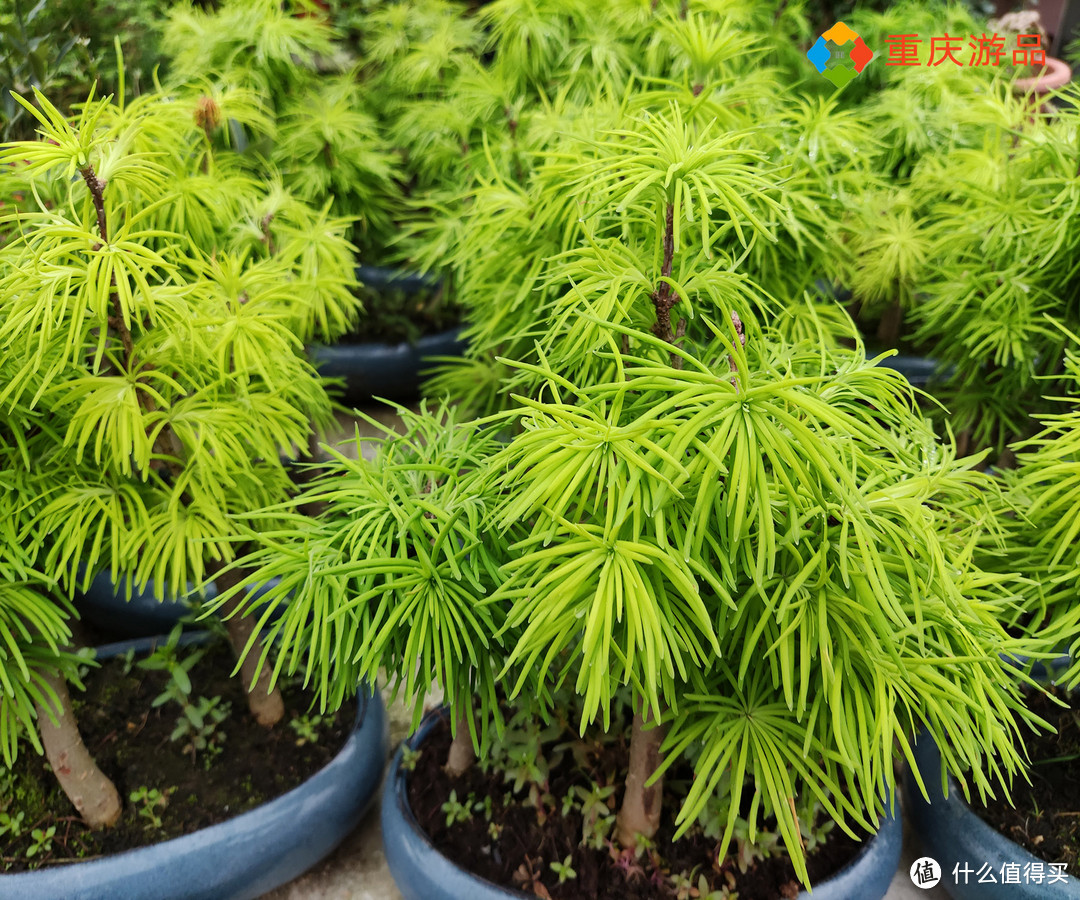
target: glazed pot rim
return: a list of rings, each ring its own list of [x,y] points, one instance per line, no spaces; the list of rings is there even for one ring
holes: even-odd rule
[[[1033,74],[1018,78],[1014,82],[1014,90],[1019,93],[1047,93],[1061,88],[1071,80],[1072,72],[1071,66],[1064,60],[1047,55],[1045,59],[1045,63],[1041,66],[1030,66]]]
[[[418,349],[425,349],[431,346],[439,346],[452,341],[460,340],[460,336],[466,327],[462,322],[448,328],[420,335],[415,341],[403,340],[395,342],[375,341],[348,341],[346,336],[330,344],[313,343],[307,348],[319,362],[325,357],[360,353],[371,354],[389,351],[402,352]]]
[[[401,749],[395,753],[391,763],[390,784],[384,789],[393,790],[397,806],[404,820],[414,834],[421,839],[426,849],[438,855],[460,873],[509,897],[529,899],[532,895],[497,884],[462,866],[439,851],[425,830],[419,825],[408,798],[409,773],[401,769]],[[894,794],[895,811],[891,815],[886,811],[875,833],[863,841],[857,853],[825,880],[812,886],[814,890],[820,890],[860,863],[874,849],[875,841],[890,821],[899,827],[899,798]],[[447,707],[438,707],[426,713],[416,731],[402,742],[402,746],[408,745],[411,750],[416,750],[439,721],[447,718]],[[799,900],[814,896],[807,893],[805,886],[801,886]]]
[[[140,854],[161,854],[188,842],[203,842],[208,837],[223,836],[232,831],[242,831],[269,810],[290,806],[299,801],[311,782],[320,777],[343,758],[358,751],[368,711],[374,697],[375,688],[369,686],[366,691],[362,686],[357,692],[357,712],[353,723],[342,745],[330,760],[291,789],[253,808],[219,822],[170,839],[124,850],[96,859],[11,873],[0,873],[0,887],[9,879],[32,880],[36,874],[52,876],[56,873],[87,871],[83,867],[103,868]],[[138,638],[110,643],[94,649],[97,659],[104,660],[112,659],[134,648],[137,654],[153,652],[154,642],[165,642],[165,635],[152,638]],[[207,643],[216,635],[203,631],[180,636],[186,645]]]
[[[997,852],[998,860],[1022,865],[1034,863],[1045,867],[1051,862],[1036,856],[993,826],[975,811],[964,797],[961,788],[951,774],[946,779],[947,795],[939,780],[923,779],[929,799],[921,791],[909,765],[905,774],[906,793],[909,806],[915,806],[911,816],[928,855],[940,859],[944,847],[929,847],[926,832],[944,827],[942,821],[947,819],[949,847],[985,843]],[[934,738],[927,731],[921,731],[916,739],[913,754],[917,760],[920,772],[935,772],[940,764],[940,750]],[[1060,887],[1065,892],[1054,896],[1080,899],[1080,881],[1070,876],[1068,883]],[[956,850],[947,850],[948,857],[955,855]]]

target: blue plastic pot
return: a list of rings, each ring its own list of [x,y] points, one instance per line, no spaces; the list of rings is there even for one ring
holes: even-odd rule
[[[77,595],[74,602],[82,618],[109,635],[121,638],[133,638],[167,634],[181,618],[192,611],[185,598],[177,598],[166,591],[160,591],[153,581],[142,592],[133,587],[131,599],[127,601],[122,585],[118,585],[109,571],[103,571],[94,578],[85,593]],[[256,595],[260,595],[278,582],[272,579],[255,590]],[[214,584],[208,584],[205,591],[206,600],[218,596]]]
[[[308,348],[310,360],[324,377],[342,379],[344,383],[344,400],[356,404],[375,398],[404,402],[419,398],[423,373],[433,365],[430,361],[436,357],[457,357],[463,354],[467,345],[460,337],[461,327],[423,337],[414,343],[406,342],[395,344],[341,342],[331,346],[313,345]],[[409,295],[438,287],[439,279],[432,275],[379,266],[358,265],[355,273],[360,284],[377,291],[399,291]]]
[[[896,355],[882,359],[879,365],[897,370],[905,377],[912,386],[919,388],[925,388],[941,378],[940,365],[937,361],[931,358],[909,355]]]
[[[1080,900],[1080,881],[1069,875],[1067,882],[1040,883],[1002,884],[1002,867],[1003,863],[1016,863],[1020,867],[1022,883],[1025,864],[1037,864],[1047,876],[1050,870],[1048,862],[1037,858],[982,820],[963,800],[961,791],[950,777],[946,797],[937,774],[940,770],[940,752],[934,740],[924,733],[914,747],[914,757],[929,796],[929,801],[923,796],[909,768],[905,776],[906,809],[923,845],[925,854],[938,862],[942,871],[941,887],[958,900]],[[962,871],[953,874],[956,868],[978,870],[987,863],[998,883],[980,883],[977,874],[968,874],[966,880]],[[1031,674],[1036,677],[1046,674],[1046,668],[1037,662]],[[1055,662],[1058,666],[1067,661],[1066,657]]]
[[[441,854],[419,826],[408,803],[408,772],[400,767],[403,750],[399,749],[391,765],[389,781],[383,794],[381,816],[384,850],[392,875],[405,900],[528,900],[532,895],[501,887],[467,871]],[[879,831],[847,866],[827,881],[814,886],[812,896],[803,890],[798,900],[879,900],[885,896],[899,864],[902,847],[902,824],[897,815],[883,820]],[[414,735],[405,742],[412,750],[419,749],[444,712],[438,710],[428,714]]]
[[[457,357],[463,354],[467,345],[461,337],[461,327],[446,332],[422,337],[415,343],[403,342],[395,345],[370,343],[349,344],[341,343],[330,346],[316,345],[309,347],[309,357],[323,377],[343,378],[345,386],[345,400],[355,403],[375,398],[398,401],[410,401],[419,396],[423,373],[435,364],[430,361],[436,357]]]
[[[388,734],[384,708],[378,692],[360,692],[354,729],[336,757],[300,786],[259,807],[227,821],[175,839],[95,860],[11,875],[0,875],[0,900],[250,900],[294,879],[328,855],[359,823],[380,785],[388,747]],[[98,658],[122,654],[132,647],[145,651],[145,642],[129,642],[98,649]]]

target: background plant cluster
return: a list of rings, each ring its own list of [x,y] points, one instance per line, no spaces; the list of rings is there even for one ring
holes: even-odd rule
[[[1075,414],[1044,415],[1055,392],[1075,391],[1074,208],[1078,166],[1075,110],[1036,115],[1003,71],[872,66],[839,95],[804,64],[815,26],[800,4],[707,0],[501,0],[477,6],[441,0],[294,8],[263,0],[231,0],[211,9],[180,7],[169,14],[159,46],[169,63],[152,90],[79,105],[71,121],[36,94],[45,143],[10,145],[0,160],[15,213],[4,220],[5,483],[9,645],[0,676],[32,693],[34,666],[63,663],[70,607],[42,588],[68,587],[102,564],[180,585],[214,557],[250,571],[211,606],[252,616],[268,640],[258,659],[276,677],[302,677],[329,709],[385,670],[419,715],[433,684],[442,690],[460,736],[505,762],[508,707],[589,735],[659,720],[665,762],[651,779],[682,759],[696,772],[676,801],[678,828],[713,828],[723,845],[777,833],[805,879],[803,827],[816,804],[846,832],[870,827],[894,800],[894,758],[925,728],[942,747],[943,770],[983,794],[1020,770],[1014,735],[1033,719],[999,654],[1039,651],[1075,632],[1076,535],[1080,527]],[[387,252],[439,277],[462,310],[471,347],[429,384],[433,399],[380,441],[374,461],[335,453],[298,495],[281,461],[330,410],[299,343],[344,332],[357,316],[347,235],[368,254]],[[912,4],[852,12],[849,23],[876,50],[895,32],[980,34],[986,27],[966,6]],[[949,414],[927,418],[919,396],[865,344],[874,331],[882,343],[933,350],[942,363]],[[1029,434],[1017,472],[1000,481],[982,470],[988,450]],[[8,754],[32,703],[0,708]],[[245,589],[281,579],[257,599]]]
[[[13,760],[20,735],[37,744],[34,716],[56,698],[47,676],[58,671],[78,686],[71,645],[71,595],[106,567],[116,579],[181,596],[234,554],[232,513],[279,502],[294,489],[286,461],[305,451],[312,428],[329,422],[332,407],[324,386],[304,354],[304,341],[341,334],[357,316],[352,249],[345,235],[347,223],[290,196],[273,175],[244,165],[229,149],[228,121],[258,121],[260,104],[240,89],[211,99],[201,91],[161,87],[127,99],[122,68],[116,98],[83,100],[69,118],[39,92],[21,105],[38,123],[39,140],[6,144],[0,155],[9,205],[0,221],[0,305],[3,309],[0,444],[3,460],[4,527],[0,734],[5,761]]]
[[[419,711],[433,681],[483,756],[502,734],[503,696],[546,721],[564,687],[580,698],[579,730],[608,729],[617,692],[630,690],[633,710],[663,718],[666,765],[688,755],[697,774],[677,813],[680,829],[690,828],[722,781],[730,791],[721,846],[745,823],[751,841],[763,821],[772,822],[800,868],[800,826],[790,798],[813,796],[844,829],[865,826],[890,803],[894,752],[925,727],[944,749],[944,768],[981,792],[1019,768],[1012,738],[1027,715],[1017,682],[1003,674],[997,653],[1018,648],[1003,627],[1028,613],[1016,584],[982,557],[1005,557],[1006,501],[999,485],[932,428],[902,378],[865,353],[859,331],[874,321],[874,302],[896,302],[909,262],[887,275],[897,244],[873,231],[879,217],[906,221],[900,208],[912,182],[950,153],[1008,145],[1027,108],[990,74],[885,73],[861,94],[834,96],[798,75],[807,21],[797,8],[731,3],[619,3],[617,16],[571,0],[535,4],[500,0],[468,17],[442,3],[388,4],[364,19],[386,120],[428,125],[409,153],[431,182],[409,233],[416,260],[446,272],[466,312],[471,343],[466,360],[446,365],[430,390],[457,403],[405,413],[406,434],[386,436],[375,462],[338,458],[298,501],[326,508],[263,537],[249,564],[282,581],[263,620],[282,644],[276,672],[304,672],[330,703],[385,666]],[[977,33],[982,27],[963,6],[921,13],[927,31]],[[895,28],[898,18],[869,13],[852,24],[871,41]],[[864,303],[857,322],[830,294],[847,284]],[[881,296],[856,280],[875,265]],[[950,125],[943,131],[918,120],[924,110]]]

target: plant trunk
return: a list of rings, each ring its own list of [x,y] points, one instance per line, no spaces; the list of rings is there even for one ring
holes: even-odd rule
[[[281,721],[284,715],[284,705],[280,691],[275,687],[271,689],[271,669],[267,666],[259,667],[262,650],[262,639],[256,636],[250,651],[242,657],[240,676],[247,694],[249,710],[258,723],[268,728]],[[243,598],[243,594],[236,594],[223,604],[221,613],[234,651],[239,659],[255,629],[255,621],[249,616],[237,613]],[[236,569],[225,572],[215,571],[215,585],[220,593],[235,586],[241,579],[242,573]],[[219,565],[211,563],[211,570],[221,569]]]
[[[118,791],[110,779],[101,772],[82,740],[75,717],[65,679],[58,673],[43,675],[43,679],[56,695],[59,704],[49,711],[42,703],[37,704],[37,727],[47,758],[60,785],[86,823],[95,829],[111,826],[120,818],[122,807]],[[50,713],[55,715],[57,723],[53,723]]]
[[[889,348],[894,348],[898,346],[903,322],[903,310],[898,300],[894,301],[884,312],[880,321],[877,333],[877,338],[882,345]]]
[[[464,713],[458,719],[444,770],[453,777],[458,777],[465,773],[474,762],[476,757],[470,733],[468,719]]]
[[[652,840],[659,827],[662,802],[662,779],[647,787],[647,783],[662,761],[660,748],[663,741],[665,729],[661,726],[645,729],[645,722],[641,713],[636,713],[633,718],[630,746],[630,755],[623,802],[616,819],[616,837],[620,845],[625,848],[636,849],[638,835]]]
[[[325,469],[303,468],[296,470],[292,480],[300,489],[305,487],[322,473]],[[319,436],[313,427],[308,439],[308,452],[309,462],[324,461],[325,458],[319,445]],[[302,514],[314,518],[322,514],[329,506],[328,501],[314,501],[298,505]]]
[[[1016,454],[1011,445],[1006,445],[994,465],[995,469],[999,471],[1015,468],[1017,463]]]

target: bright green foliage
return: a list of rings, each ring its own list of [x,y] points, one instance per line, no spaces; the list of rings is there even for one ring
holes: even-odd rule
[[[715,192],[741,154],[754,161],[753,174],[784,183],[750,218],[774,239],[740,242],[743,236],[722,226],[714,236],[706,214],[680,220],[679,227],[703,232],[732,258],[748,254],[768,291],[795,296],[837,273],[835,229],[874,142],[868,127],[820,96],[828,82],[809,79],[795,37],[806,37],[809,29],[795,3],[776,10],[760,4],[629,0],[600,4],[569,0],[496,0],[469,18],[455,4],[433,0],[387,3],[372,13],[360,49],[393,144],[402,148],[417,215],[401,248],[421,268],[451,269],[453,294],[466,310],[477,370],[490,371],[492,350],[519,357],[537,311],[551,296],[528,269],[539,259],[576,247],[584,232],[576,220],[591,210],[569,202],[559,165],[593,155],[590,144],[641,140],[654,160],[719,139],[732,151],[705,187],[720,216],[730,212]],[[672,199],[680,207],[695,192],[689,212],[704,199],[689,180]],[[633,223],[611,221],[596,236],[612,237]],[[499,221],[501,238],[493,246],[489,226]],[[500,250],[506,244],[522,250],[511,258]],[[653,170],[661,183],[669,174]]]
[[[269,0],[234,0],[209,10],[179,4],[171,13],[162,38],[163,49],[170,58],[170,73],[175,78],[188,82],[213,74],[226,82],[247,87],[276,103],[296,93],[307,83],[306,72],[315,69],[320,57],[332,53],[333,32],[319,16],[297,14],[318,9],[313,3],[303,1],[285,4]]]
[[[41,411],[0,406],[0,600],[0,759],[7,768],[14,764],[20,736],[25,734],[38,752],[42,750],[34,725],[37,704],[44,703],[51,709],[56,696],[43,678],[60,673],[78,686],[78,666],[82,661],[65,649],[72,638],[68,618],[74,613],[69,601],[53,592],[50,580],[41,575],[41,539],[33,519],[43,500],[35,496],[36,485],[28,466],[61,438]],[[14,377],[17,365],[12,354],[0,355],[0,378],[4,384]]]
[[[971,54],[966,42],[969,36],[993,33],[983,16],[975,12],[974,4],[947,0],[902,0],[893,3],[859,4],[843,20],[858,33],[875,53],[886,57],[891,36],[913,34],[922,38],[915,48],[919,66],[902,66],[870,65],[843,91],[844,103],[874,102],[884,92],[889,95],[882,107],[889,108],[893,98],[908,90],[928,102],[918,110],[920,114],[937,117],[937,102],[952,102],[951,98],[978,94],[993,76],[996,67],[947,64],[930,66],[931,37],[947,35],[963,37],[963,50],[953,54],[964,63],[969,63]],[[928,141],[940,140],[942,132],[935,130],[923,136]],[[940,50],[935,56],[935,61],[940,58]],[[943,118],[938,124],[946,126]]]
[[[70,120],[39,93],[26,108],[39,122],[40,140],[3,145],[0,157],[20,200],[0,221],[5,240],[0,251],[0,452],[4,457],[3,569],[0,580],[0,731],[6,760],[12,758],[18,731],[30,734],[41,669],[51,667],[70,675],[67,593],[105,567],[144,586],[151,579],[176,595],[206,578],[209,563],[232,558],[239,531],[234,514],[282,502],[293,488],[283,460],[306,446],[313,425],[328,421],[331,403],[303,351],[302,339],[333,337],[356,319],[350,247],[342,235],[346,224],[287,195],[270,173],[244,170],[222,144],[223,118],[208,115],[207,96],[177,92],[142,96],[126,103],[90,98]],[[260,112],[249,94],[220,95],[221,108],[249,120]],[[50,574],[47,581],[33,574],[34,566]]]
[[[460,256],[492,248],[463,246],[455,237],[497,209],[521,214],[520,225],[535,240],[528,218],[546,198],[544,184],[532,189],[533,176],[549,151],[573,157],[582,151],[579,139],[592,140],[677,103],[685,120],[684,144],[709,128],[739,135],[731,140],[785,180],[781,201],[760,214],[777,243],[757,242],[747,252],[772,289],[798,297],[823,277],[833,280],[843,251],[835,232],[852,190],[867,179],[874,141],[870,127],[822,96],[828,84],[808,75],[799,42],[811,36],[797,3],[772,9],[762,4],[628,0],[598,4],[572,0],[499,0],[476,9],[455,0],[408,0],[334,8],[328,21],[317,10],[298,17],[299,4],[270,4],[262,0],[230,0],[211,13],[181,8],[171,17],[164,46],[173,53],[171,79],[180,84],[210,73],[214,84],[260,90],[268,98],[275,126],[246,129],[253,147],[272,156],[290,190],[319,206],[332,199],[332,213],[358,217],[353,239],[369,257],[393,255],[426,269],[460,271]],[[524,292],[510,324],[505,313],[492,315],[491,285],[467,285],[449,295],[468,310],[479,344],[486,345],[486,329],[515,333],[529,324],[537,297],[514,271],[504,277]],[[543,251],[558,252],[574,245],[573,234],[562,234]]]
[[[1009,97],[1006,83],[987,79],[993,68],[924,65],[915,67],[868,66],[866,74],[890,72],[881,88],[850,113],[876,136],[870,175],[851,197],[844,215],[844,238],[851,252],[839,281],[851,289],[860,307],[860,320],[874,320],[892,305],[903,312],[910,310],[933,277],[933,263],[956,235],[950,226],[940,220],[934,211],[949,209],[942,197],[955,189],[956,177],[978,177],[980,164],[969,158],[965,170],[941,178],[941,160],[953,154],[957,160],[988,146],[1005,145],[1022,107]],[[974,23],[949,25],[959,30],[948,33],[981,33]],[[942,34],[942,24],[927,25],[927,33]],[[891,347],[897,335],[880,335]],[[950,21],[940,9],[936,21]],[[929,41],[922,41],[921,52],[928,52]]]
[[[469,312],[470,359],[466,367],[447,370],[434,384],[433,391],[447,390],[487,410],[507,401],[492,385],[500,375],[495,356],[533,360],[535,340],[545,352],[567,340],[567,325],[587,305],[594,324],[579,323],[572,357],[587,369],[581,377],[600,379],[612,364],[591,352],[610,346],[612,334],[603,324],[615,316],[644,329],[651,327],[652,307],[643,301],[654,291],[663,251],[656,224],[671,210],[675,259],[668,286],[679,296],[695,296],[699,302],[676,306],[690,340],[709,339],[710,333],[699,313],[723,317],[714,311],[728,308],[750,318],[763,310],[797,334],[813,333],[830,343],[853,330],[844,312],[803,293],[833,266],[832,257],[812,262],[829,243],[832,226],[822,211],[823,184],[843,190],[826,170],[849,164],[858,147],[823,135],[813,144],[816,161],[797,149],[799,131],[812,121],[820,128],[838,113],[830,103],[805,103],[776,117],[774,133],[755,131],[749,115],[736,122],[746,129],[723,130],[711,107],[685,94],[686,107],[655,92],[620,105],[596,102],[575,133],[543,153],[526,189],[498,176],[478,188],[463,216],[431,244],[453,265],[455,291]],[[745,272],[752,272],[759,286],[751,285]],[[522,251],[508,257],[505,246]],[[517,389],[524,375],[508,383]]]
[[[1039,396],[1057,394],[1066,337],[1062,329],[1080,330],[1080,313],[1075,274],[1080,238],[1071,224],[1080,200],[1076,135],[1080,117],[1072,106],[1065,107],[1052,119],[1040,116],[1019,124],[1021,102],[1002,99],[1002,128],[979,149],[955,150],[926,168],[922,188],[936,232],[927,271],[913,315],[917,335],[941,361],[956,367],[947,399],[956,430],[970,432],[973,445],[1001,447],[1009,440],[1031,434],[1034,424],[1028,417],[1047,410]]]
[[[526,402],[512,417],[520,433],[491,462],[504,498],[495,520],[513,539],[506,581],[496,596],[511,603],[506,625],[521,632],[507,660],[521,669],[515,688],[571,677],[585,700],[582,728],[605,711],[616,687],[629,682],[650,707],[672,710],[669,762],[691,743],[705,740],[696,780],[679,821],[691,823],[718,777],[727,770],[738,792],[746,775],[767,802],[791,851],[800,843],[785,798],[810,790],[837,816],[861,821],[879,807],[881,785],[891,783],[895,740],[903,748],[919,726],[944,740],[950,771],[971,770],[978,789],[990,787],[984,772],[1016,768],[1010,713],[1021,705],[993,654],[1005,637],[996,619],[1009,609],[1006,592],[969,562],[978,528],[990,517],[986,480],[937,445],[897,378],[855,354],[781,345],[755,334],[744,354],[733,349],[735,377],[721,354],[731,336],[706,348],[700,359],[721,359],[711,367],[688,358],[683,372],[652,361],[622,358],[624,373],[611,382],[575,389],[546,368],[543,403]]]
[[[924,284],[928,257],[932,250],[930,228],[920,219],[908,196],[896,191],[871,189],[860,197],[849,220],[852,231],[850,241],[852,256],[850,288],[861,305],[861,317],[880,311],[884,305],[893,303],[906,310],[911,306],[915,294]]]
[[[358,241],[386,240],[392,229],[397,172],[395,163],[373,117],[363,110],[363,89],[351,72],[338,76],[321,78],[317,84],[282,105],[278,120],[278,138],[274,145],[273,160],[286,172],[289,187],[301,198],[317,204],[332,197],[334,213],[358,219]]]
[[[903,342],[939,360],[943,377],[939,395],[949,410],[949,423],[963,450],[1002,449],[1012,440],[1029,437],[1037,425],[1031,417],[1049,411],[1041,396],[1055,393],[1054,380],[1061,374],[1065,330],[1080,329],[1075,281],[1077,234],[1071,223],[1078,199],[1077,117],[1074,88],[1067,88],[1054,114],[1033,113],[1032,99],[1013,95],[1011,80],[1017,75],[1007,53],[1001,65],[927,65],[928,34],[977,35],[990,31],[959,5],[903,3],[881,13],[855,13],[849,22],[872,46],[881,47],[890,34],[922,34],[918,66],[870,66],[842,97],[878,137],[872,169],[886,177],[870,179],[844,217],[843,232],[850,256],[837,256],[841,284],[852,289],[863,325],[883,316],[879,337],[887,347]]]
[[[427,690],[435,682],[455,710],[481,711],[480,740],[486,745],[488,717],[496,716],[495,675],[502,661],[495,636],[503,622],[499,609],[479,603],[497,580],[504,549],[483,543],[484,527],[491,499],[490,488],[478,481],[476,469],[491,453],[496,438],[490,429],[459,425],[446,407],[414,414],[403,408],[404,434],[389,433],[378,442],[374,462],[363,459],[360,438],[356,437],[355,460],[335,452],[325,474],[313,480],[292,505],[297,512],[269,511],[268,517],[281,525],[269,528],[256,517],[261,548],[243,563],[260,566],[258,578],[280,577],[280,583],[245,601],[244,609],[260,608],[260,625],[280,644],[273,678],[302,671],[306,685],[318,694],[321,709],[336,708],[353,693],[360,679],[374,681],[383,667],[402,687],[419,720]],[[232,593],[224,593],[210,604],[217,609]]]
[[[1007,546],[1009,551],[998,564],[1029,576],[1021,586],[1027,602],[1018,623],[1060,646],[1068,646],[1074,661],[1080,660],[1080,607],[1077,603],[1077,586],[1080,581],[1080,356],[1072,337],[1061,382],[1067,389],[1066,396],[1055,398],[1068,404],[1065,411],[1042,416],[1042,429],[1030,439],[1017,445],[1017,470],[1008,473],[1010,505],[1003,507],[1003,520],[1013,533]],[[1070,684],[1080,683],[1080,662],[1076,662],[1062,678]]]
[[[337,40],[338,34],[315,4],[304,0],[284,4],[270,0],[230,0],[211,10],[179,6],[170,13],[162,44],[169,57],[168,84],[191,86],[209,83],[214,91],[248,92],[266,104],[264,119],[249,123],[221,109],[241,138],[239,148],[251,156],[268,155],[283,175],[284,186],[298,198],[319,208],[326,207],[331,215],[355,220],[351,238],[365,251],[382,254],[393,232],[393,216],[401,210],[397,159],[369,110],[375,104]]]
[[[937,440],[902,378],[864,355],[820,339],[828,329],[851,333],[838,310],[831,321],[808,304],[797,317],[755,282],[783,287],[754,249],[781,246],[805,219],[788,205],[781,187],[793,166],[779,164],[772,136],[725,128],[677,82],[661,93],[595,101],[589,122],[539,155],[525,184],[506,176],[493,152],[457,230],[441,231],[460,289],[476,312],[473,356],[441,379],[494,413],[478,421],[444,422],[444,410],[406,416],[407,436],[383,441],[373,462],[337,459],[297,503],[326,505],[316,519],[297,518],[261,538],[248,585],[281,575],[278,668],[296,666],[334,703],[383,664],[417,704],[428,682],[444,684],[454,720],[476,714],[479,750],[498,711],[491,685],[501,684],[510,698],[587,731],[617,721],[621,693],[667,726],[666,765],[686,755],[698,774],[679,814],[679,828],[689,828],[725,777],[731,794],[720,855],[744,822],[750,841],[770,815],[804,880],[806,873],[794,799],[818,803],[846,829],[872,823],[893,798],[893,760],[924,727],[943,745],[943,769],[982,793],[1020,767],[1013,740],[1024,704],[997,654],[1021,647],[1001,627],[1015,608],[1007,580],[974,564],[975,549],[1000,544],[993,508],[995,482]],[[849,152],[822,132],[817,152],[841,161]],[[559,689],[573,688],[581,714],[559,706]],[[801,122],[834,112],[809,103],[800,112]]]
[[[61,674],[78,687],[78,665],[83,661],[64,649],[71,637],[67,618],[74,612],[68,603],[52,596],[45,578],[24,572],[16,574],[5,564],[0,587],[0,723],[0,760],[9,768],[17,757],[19,737],[26,735],[37,752],[43,751],[34,724],[38,703],[54,709],[56,700],[54,692],[44,680],[47,675]]]

